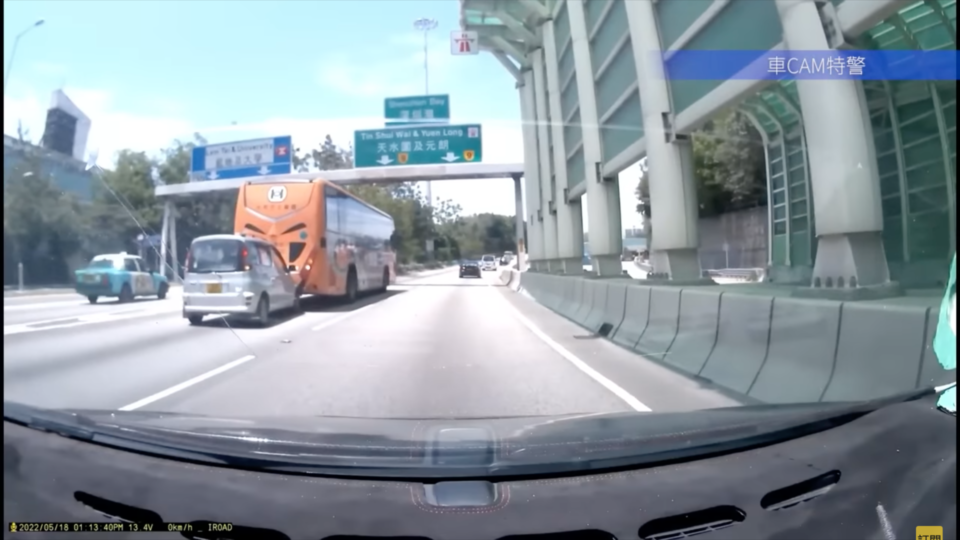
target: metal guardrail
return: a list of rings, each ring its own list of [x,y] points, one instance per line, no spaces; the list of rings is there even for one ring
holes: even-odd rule
[[[747,282],[760,282],[764,281],[766,272],[764,268],[729,268],[727,269],[711,269],[703,270],[703,276],[713,278],[735,279]],[[634,264],[637,268],[648,273],[653,273],[653,267],[649,262],[645,262],[635,259]]]
[[[745,268],[741,269],[716,269],[704,270],[704,276],[712,278],[736,279],[746,282],[760,282],[764,280],[765,274],[765,270],[761,268]]]

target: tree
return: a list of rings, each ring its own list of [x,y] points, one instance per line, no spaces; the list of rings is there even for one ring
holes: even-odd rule
[[[10,254],[10,259],[5,258],[5,280],[17,275],[16,264],[23,263],[25,270],[24,274],[34,283],[63,282],[69,278],[67,261],[80,250],[83,240],[80,221],[81,205],[76,198],[60,189],[43,169],[39,155],[29,151],[23,151],[14,165],[4,172],[4,229],[5,255]]]
[[[91,251],[98,253],[122,251],[136,251],[136,238],[141,234],[149,235],[159,233],[163,208],[153,193],[157,184],[154,180],[155,164],[145,153],[125,150],[119,153],[115,167],[111,171],[96,167],[94,173],[94,196],[87,218],[86,228],[95,234],[88,235],[88,246]]]
[[[649,164],[644,159],[641,163],[641,176],[635,192],[638,202],[636,209],[643,219],[643,228],[646,239],[646,243],[648,247],[651,245],[652,237],[652,209],[649,188],[650,179]]]
[[[737,210],[766,204],[766,190],[765,157],[761,138],[747,118],[737,111],[728,111],[710,122],[693,134],[694,173],[696,183],[700,217],[710,217]],[[649,202],[649,169],[643,161],[640,180],[636,190],[638,200],[637,211],[649,221],[651,206],[656,203]]]
[[[69,283],[69,260],[104,253],[137,250],[137,236],[160,234],[165,202],[155,196],[155,186],[188,182],[191,151],[195,145],[204,145],[208,142],[198,132],[190,142],[175,141],[155,158],[129,149],[118,153],[115,166],[109,169],[93,168],[93,200],[84,204],[62,191],[44,169],[50,157],[44,150],[25,144],[18,161],[5,154],[4,219],[5,281],[16,283],[17,262],[22,261],[27,275],[36,283]],[[426,260],[426,239],[434,239],[437,257],[447,259],[515,250],[514,217],[489,214],[464,217],[460,206],[451,201],[438,201],[431,206],[415,183],[348,185],[349,192],[394,217],[395,233],[392,242],[401,264]],[[183,261],[190,242],[198,236],[232,232],[237,193],[229,190],[176,199],[178,258]],[[317,148],[308,151],[296,150],[295,165],[300,170],[322,171],[353,167],[353,150],[340,148],[328,135]]]

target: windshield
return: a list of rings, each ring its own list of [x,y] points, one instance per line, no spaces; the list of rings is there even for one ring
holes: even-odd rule
[[[244,244],[240,241],[232,239],[211,239],[193,242],[187,257],[188,262],[187,271],[191,273],[232,272],[242,270],[243,262],[241,252],[244,248]]]
[[[122,259],[116,258],[109,259],[95,258],[88,264],[87,268],[92,269],[121,269],[124,267],[124,263]]]
[[[4,0],[4,392],[6,401],[46,409],[111,414],[149,424],[157,413],[177,429],[211,432],[255,424],[276,440],[309,430],[334,445],[375,423],[366,451],[402,439],[414,445],[474,422],[489,422],[521,438],[532,417],[581,442],[604,414],[660,419],[663,432],[707,410],[866,402],[920,389],[939,388],[952,409],[956,335],[950,324],[956,245],[956,0],[713,1],[447,0],[331,0],[278,4],[264,0],[216,2],[43,2]],[[681,430],[673,441],[681,448],[694,438]],[[435,433],[416,423],[446,421]]]

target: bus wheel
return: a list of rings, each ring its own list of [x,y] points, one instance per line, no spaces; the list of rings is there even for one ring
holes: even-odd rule
[[[98,300],[98,296],[96,295],[91,295],[87,297],[90,304],[96,304]]]
[[[356,300],[357,296],[357,278],[355,269],[351,268],[348,273],[347,281],[346,286],[346,298],[345,298],[348,303],[352,303]]]
[[[389,268],[384,268],[383,273],[383,281],[381,289],[381,292],[387,292],[390,282],[390,275]]]
[[[300,282],[296,287],[294,294],[294,300],[292,309],[295,314],[299,314],[303,313],[303,304],[304,284]]]

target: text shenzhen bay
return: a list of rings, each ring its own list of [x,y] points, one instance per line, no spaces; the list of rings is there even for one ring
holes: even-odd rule
[[[354,143],[355,167],[373,167],[469,163],[478,163],[482,161],[481,126],[477,124],[468,125],[429,126],[356,131]]]
[[[289,135],[279,137],[226,143],[195,147],[192,152],[190,173],[191,181],[197,181],[240,178],[289,174],[292,168],[292,139]]]
[[[450,114],[450,103],[448,95],[427,95],[396,98],[388,98],[384,100],[384,116],[387,127],[409,126],[423,124],[449,124]]]

